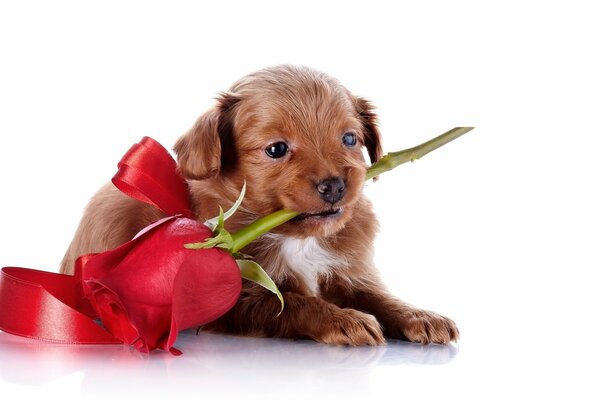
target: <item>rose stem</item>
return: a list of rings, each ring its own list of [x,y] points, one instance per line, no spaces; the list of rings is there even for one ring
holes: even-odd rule
[[[295,217],[301,213],[289,210],[280,210],[261,218],[248,225],[247,225],[235,232],[231,233],[233,244],[231,250],[232,253],[236,253],[244,247],[263,234]]]
[[[367,170],[366,179],[367,180],[371,179],[400,165],[409,161],[415,161],[432,151],[446,144],[472,130],[474,127],[456,127],[445,133],[419,145],[411,148],[395,152],[391,152],[386,155],[380,160],[374,164]]]
[[[473,129],[473,127],[456,127],[447,132],[417,146],[407,149],[395,152],[390,152],[367,170],[366,180],[371,179],[400,165],[409,161],[415,161],[434,150],[448,143]],[[282,224],[299,215],[299,212],[288,210],[280,210],[261,218],[250,224],[231,234],[233,242],[233,245],[230,251],[236,253],[261,235]]]

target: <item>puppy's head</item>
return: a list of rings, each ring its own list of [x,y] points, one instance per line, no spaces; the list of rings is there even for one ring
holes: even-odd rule
[[[214,109],[201,116],[194,127],[176,143],[175,149],[182,172],[189,179],[207,179],[221,182],[224,186],[238,191],[245,178],[248,185],[244,208],[256,215],[262,216],[280,209],[291,209],[303,214],[278,228],[278,232],[301,237],[330,235],[340,230],[352,216],[364,182],[367,166],[361,150],[366,147],[371,163],[379,160],[382,154],[381,141],[375,114],[369,102],[353,95],[336,80],[322,73],[304,67],[278,66],[248,75],[232,86],[229,92],[221,95]]]

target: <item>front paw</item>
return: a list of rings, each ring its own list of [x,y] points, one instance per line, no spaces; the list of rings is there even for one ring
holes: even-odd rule
[[[450,319],[430,311],[415,309],[398,317],[396,321],[397,325],[396,329],[401,331],[401,338],[414,342],[425,344],[432,343],[443,344],[447,344],[452,341],[457,341],[459,338],[459,331],[455,323]]]
[[[352,309],[339,309],[332,317],[322,328],[319,334],[315,335],[314,339],[320,342],[328,344],[357,346],[362,345],[380,345],[385,343],[384,336],[379,323],[374,316]]]

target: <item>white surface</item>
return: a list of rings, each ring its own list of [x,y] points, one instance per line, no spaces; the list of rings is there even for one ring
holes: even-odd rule
[[[170,146],[211,103],[213,96],[243,75],[258,68],[284,62],[310,65],[336,75],[351,91],[368,97],[378,106],[387,151],[414,145],[454,126],[473,125],[477,129],[447,147],[368,186],[382,225],[377,247],[377,262],[392,291],[409,302],[444,313],[457,321],[463,338],[457,348],[427,347],[398,343],[378,348],[337,348],[308,343],[184,334],[178,344],[185,354],[179,358],[159,353],[146,358],[119,347],[75,347],[40,344],[0,333],[0,390],[2,394],[73,397],[127,396],[137,392],[145,397],[176,395],[215,398],[242,393],[244,397],[259,397],[267,389],[283,397],[363,397],[391,392],[402,398],[598,398],[598,303],[599,231],[598,154],[600,91],[597,14],[590,1],[414,2],[392,6],[377,2],[232,2],[202,7],[182,2],[24,2],[0,3],[0,156],[1,197],[0,264],[55,270],[76,226],[87,198],[114,173],[116,162],[131,144],[147,134]]]

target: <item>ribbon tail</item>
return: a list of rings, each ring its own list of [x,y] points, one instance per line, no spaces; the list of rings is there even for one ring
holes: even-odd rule
[[[122,342],[114,337],[88,316],[80,312],[76,309],[79,303],[84,300],[80,295],[80,277],[16,267],[4,267],[0,273],[0,330],[20,336],[59,343],[94,344],[116,344]]]

